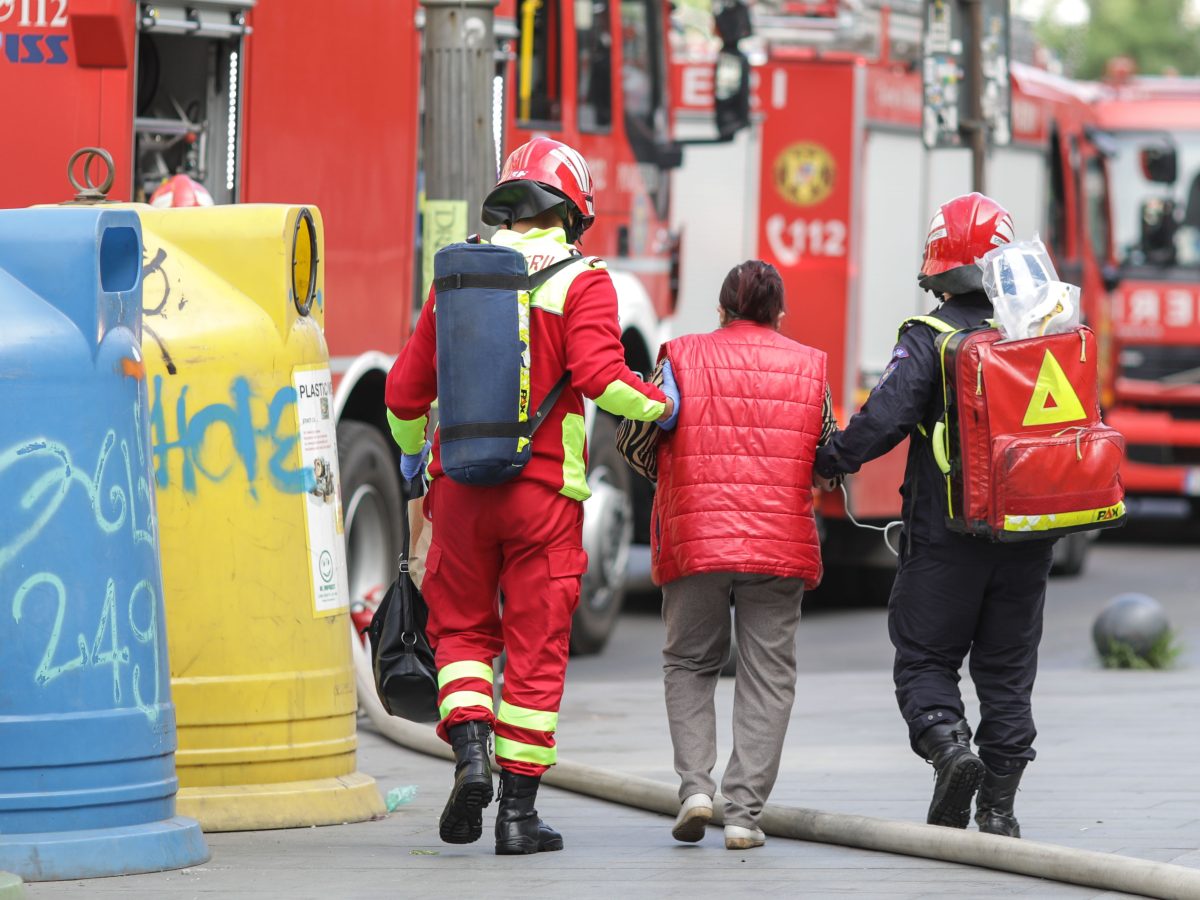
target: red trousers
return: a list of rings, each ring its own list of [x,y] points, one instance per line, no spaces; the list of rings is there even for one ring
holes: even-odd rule
[[[429,608],[427,634],[434,648],[439,674],[440,736],[448,741],[447,729],[462,722],[485,720],[494,727],[496,760],[503,768],[519,774],[540,775],[556,761],[555,733],[567,662],[571,619],[578,602],[588,556],[582,548],[582,503],[556,493],[544,485],[520,479],[495,487],[464,486],[444,476],[434,479],[424,507],[434,525],[422,589]],[[501,704],[493,710],[492,661],[507,649]],[[503,611],[499,604],[499,592],[503,592]]]

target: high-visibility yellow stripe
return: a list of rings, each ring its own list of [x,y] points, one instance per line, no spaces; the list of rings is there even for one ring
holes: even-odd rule
[[[639,421],[654,421],[661,417],[666,407],[665,403],[651,399],[632,386],[622,381],[618,380],[610,383],[602,394],[594,400],[601,409],[618,416]]]
[[[455,709],[465,707],[481,707],[491,712],[493,707],[492,698],[488,695],[479,692],[469,691],[458,691],[447,695],[439,707],[439,716],[444,719]]]
[[[566,413],[562,424],[563,460],[563,479],[564,485],[561,493],[572,499],[583,501],[592,496],[587,481],[584,453],[586,440],[584,416],[573,413]]]
[[[420,452],[424,445],[427,422],[427,416],[422,416],[413,420],[401,420],[388,410],[386,415],[390,430],[395,441],[403,453],[411,455]]]
[[[1035,516],[1005,515],[1004,530],[1010,532],[1043,532],[1114,521],[1126,515],[1125,503],[1121,501],[1115,505],[1101,508]]]
[[[464,678],[473,678],[486,680],[489,684],[493,683],[493,671],[491,666],[485,663],[477,661],[466,660],[450,663],[438,670],[438,684],[439,690],[452,681]]]
[[[557,729],[558,713],[541,711],[518,706],[502,701],[497,712],[497,720],[517,727],[546,732],[553,732]]]
[[[525,762],[538,765],[551,766],[556,762],[556,748],[532,745],[496,736],[494,746],[497,757],[519,762]]]

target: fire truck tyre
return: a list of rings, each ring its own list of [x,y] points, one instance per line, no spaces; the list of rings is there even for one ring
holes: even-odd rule
[[[1078,576],[1083,572],[1093,539],[1093,533],[1081,532],[1076,532],[1067,535],[1057,541],[1054,547],[1051,574],[1057,576]]]
[[[624,599],[626,571],[633,532],[632,488],[634,475],[616,449],[615,441],[617,420],[609,414],[597,411],[589,446],[589,464],[588,481],[592,496],[584,503],[583,545],[589,556],[589,567],[583,578],[581,599],[572,624],[571,651],[577,655],[595,654],[603,649],[613,629]]]
[[[337,436],[347,554],[349,597],[352,610],[364,602],[371,606],[378,603],[394,578],[404,532],[402,509],[403,496],[396,462],[389,444],[378,429],[366,423],[349,420],[338,424]]]

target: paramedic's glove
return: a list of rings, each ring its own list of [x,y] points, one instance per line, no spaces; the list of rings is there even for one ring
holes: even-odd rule
[[[401,474],[406,481],[411,481],[418,476],[424,467],[429,452],[432,444],[427,440],[420,451],[415,454],[401,454]]]
[[[674,378],[672,367],[669,359],[663,361],[662,372],[662,382],[661,389],[670,401],[673,408],[668,418],[658,420],[657,424],[664,430],[669,431],[675,427],[678,418],[680,406],[680,394]]]

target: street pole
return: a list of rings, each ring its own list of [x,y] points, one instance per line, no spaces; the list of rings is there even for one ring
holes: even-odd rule
[[[982,52],[983,22],[983,0],[960,0],[966,8],[967,61],[969,93],[969,121],[963,124],[969,131],[972,160],[972,190],[986,194],[985,163],[987,133],[983,115],[983,65]]]
[[[467,232],[489,235],[493,229],[485,227],[479,219],[481,203],[496,181],[496,161],[493,131],[493,79],[495,71],[494,11],[498,0],[421,0],[425,15],[424,34],[424,134],[422,142],[425,196],[427,201],[465,201]]]

